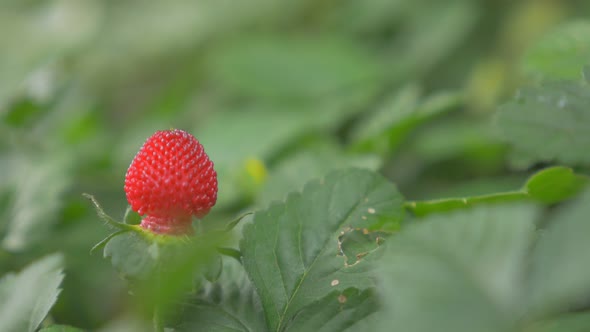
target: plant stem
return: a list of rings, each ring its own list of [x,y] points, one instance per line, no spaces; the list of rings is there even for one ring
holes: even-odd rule
[[[162,273],[162,268],[161,263],[158,263],[156,270],[155,283],[156,291],[157,297],[156,295],[156,300],[154,303],[153,316],[154,332],[164,332],[164,324],[162,315],[161,304],[161,299],[160,301],[162,289],[161,285]]]
[[[164,328],[160,310],[159,305],[155,305],[154,310],[153,317],[154,331],[157,332],[164,332]]]
[[[482,203],[509,202],[529,199],[530,197],[526,191],[510,191],[506,192],[468,197],[439,199],[423,201],[409,201],[404,204],[404,207],[408,210],[413,212],[417,216],[424,216],[430,213],[448,211],[458,209]]]

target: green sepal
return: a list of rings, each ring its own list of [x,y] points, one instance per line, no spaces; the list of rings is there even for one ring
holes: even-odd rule
[[[135,230],[139,227],[119,222],[115,220],[107,214],[104,211],[94,196],[86,193],[81,194],[86,198],[90,200],[94,206],[99,217],[110,227],[114,229],[123,230]]]

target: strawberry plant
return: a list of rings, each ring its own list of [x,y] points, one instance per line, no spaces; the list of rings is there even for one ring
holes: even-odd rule
[[[257,0],[242,5],[216,1],[161,3],[74,1],[25,2],[8,0],[0,6],[0,152],[0,332],[157,331],[257,331],[550,332],[590,330],[590,266],[587,262],[590,206],[590,6],[585,2],[452,0],[444,3],[432,0],[300,1],[285,3]]]

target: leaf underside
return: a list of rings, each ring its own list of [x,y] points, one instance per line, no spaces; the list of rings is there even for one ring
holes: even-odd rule
[[[35,331],[39,325],[43,320],[55,302],[61,290],[59,287],[64,277],[62,270],[63,258],[60,254],[54,254],[37,261],[26,268],[18,274],[6,274],[0,281],[0,331],[7,332],[12,332]]]

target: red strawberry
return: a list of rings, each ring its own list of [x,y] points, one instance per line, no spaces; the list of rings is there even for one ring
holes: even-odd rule
[[[208,157],[199,141],[192,135],[184,131],[176,129],[172,130],[158,131],[147,140],[136,155],[128,169],[125,180],[125,190],[127,199],[133,210],[144,216],[140,226],[156,233],[167,234],[187,234],[192,232],[191,223],[191,216],[201,217],[205,216],[216,202],[217,194],[217,175],[213,167],[213,163]]]

